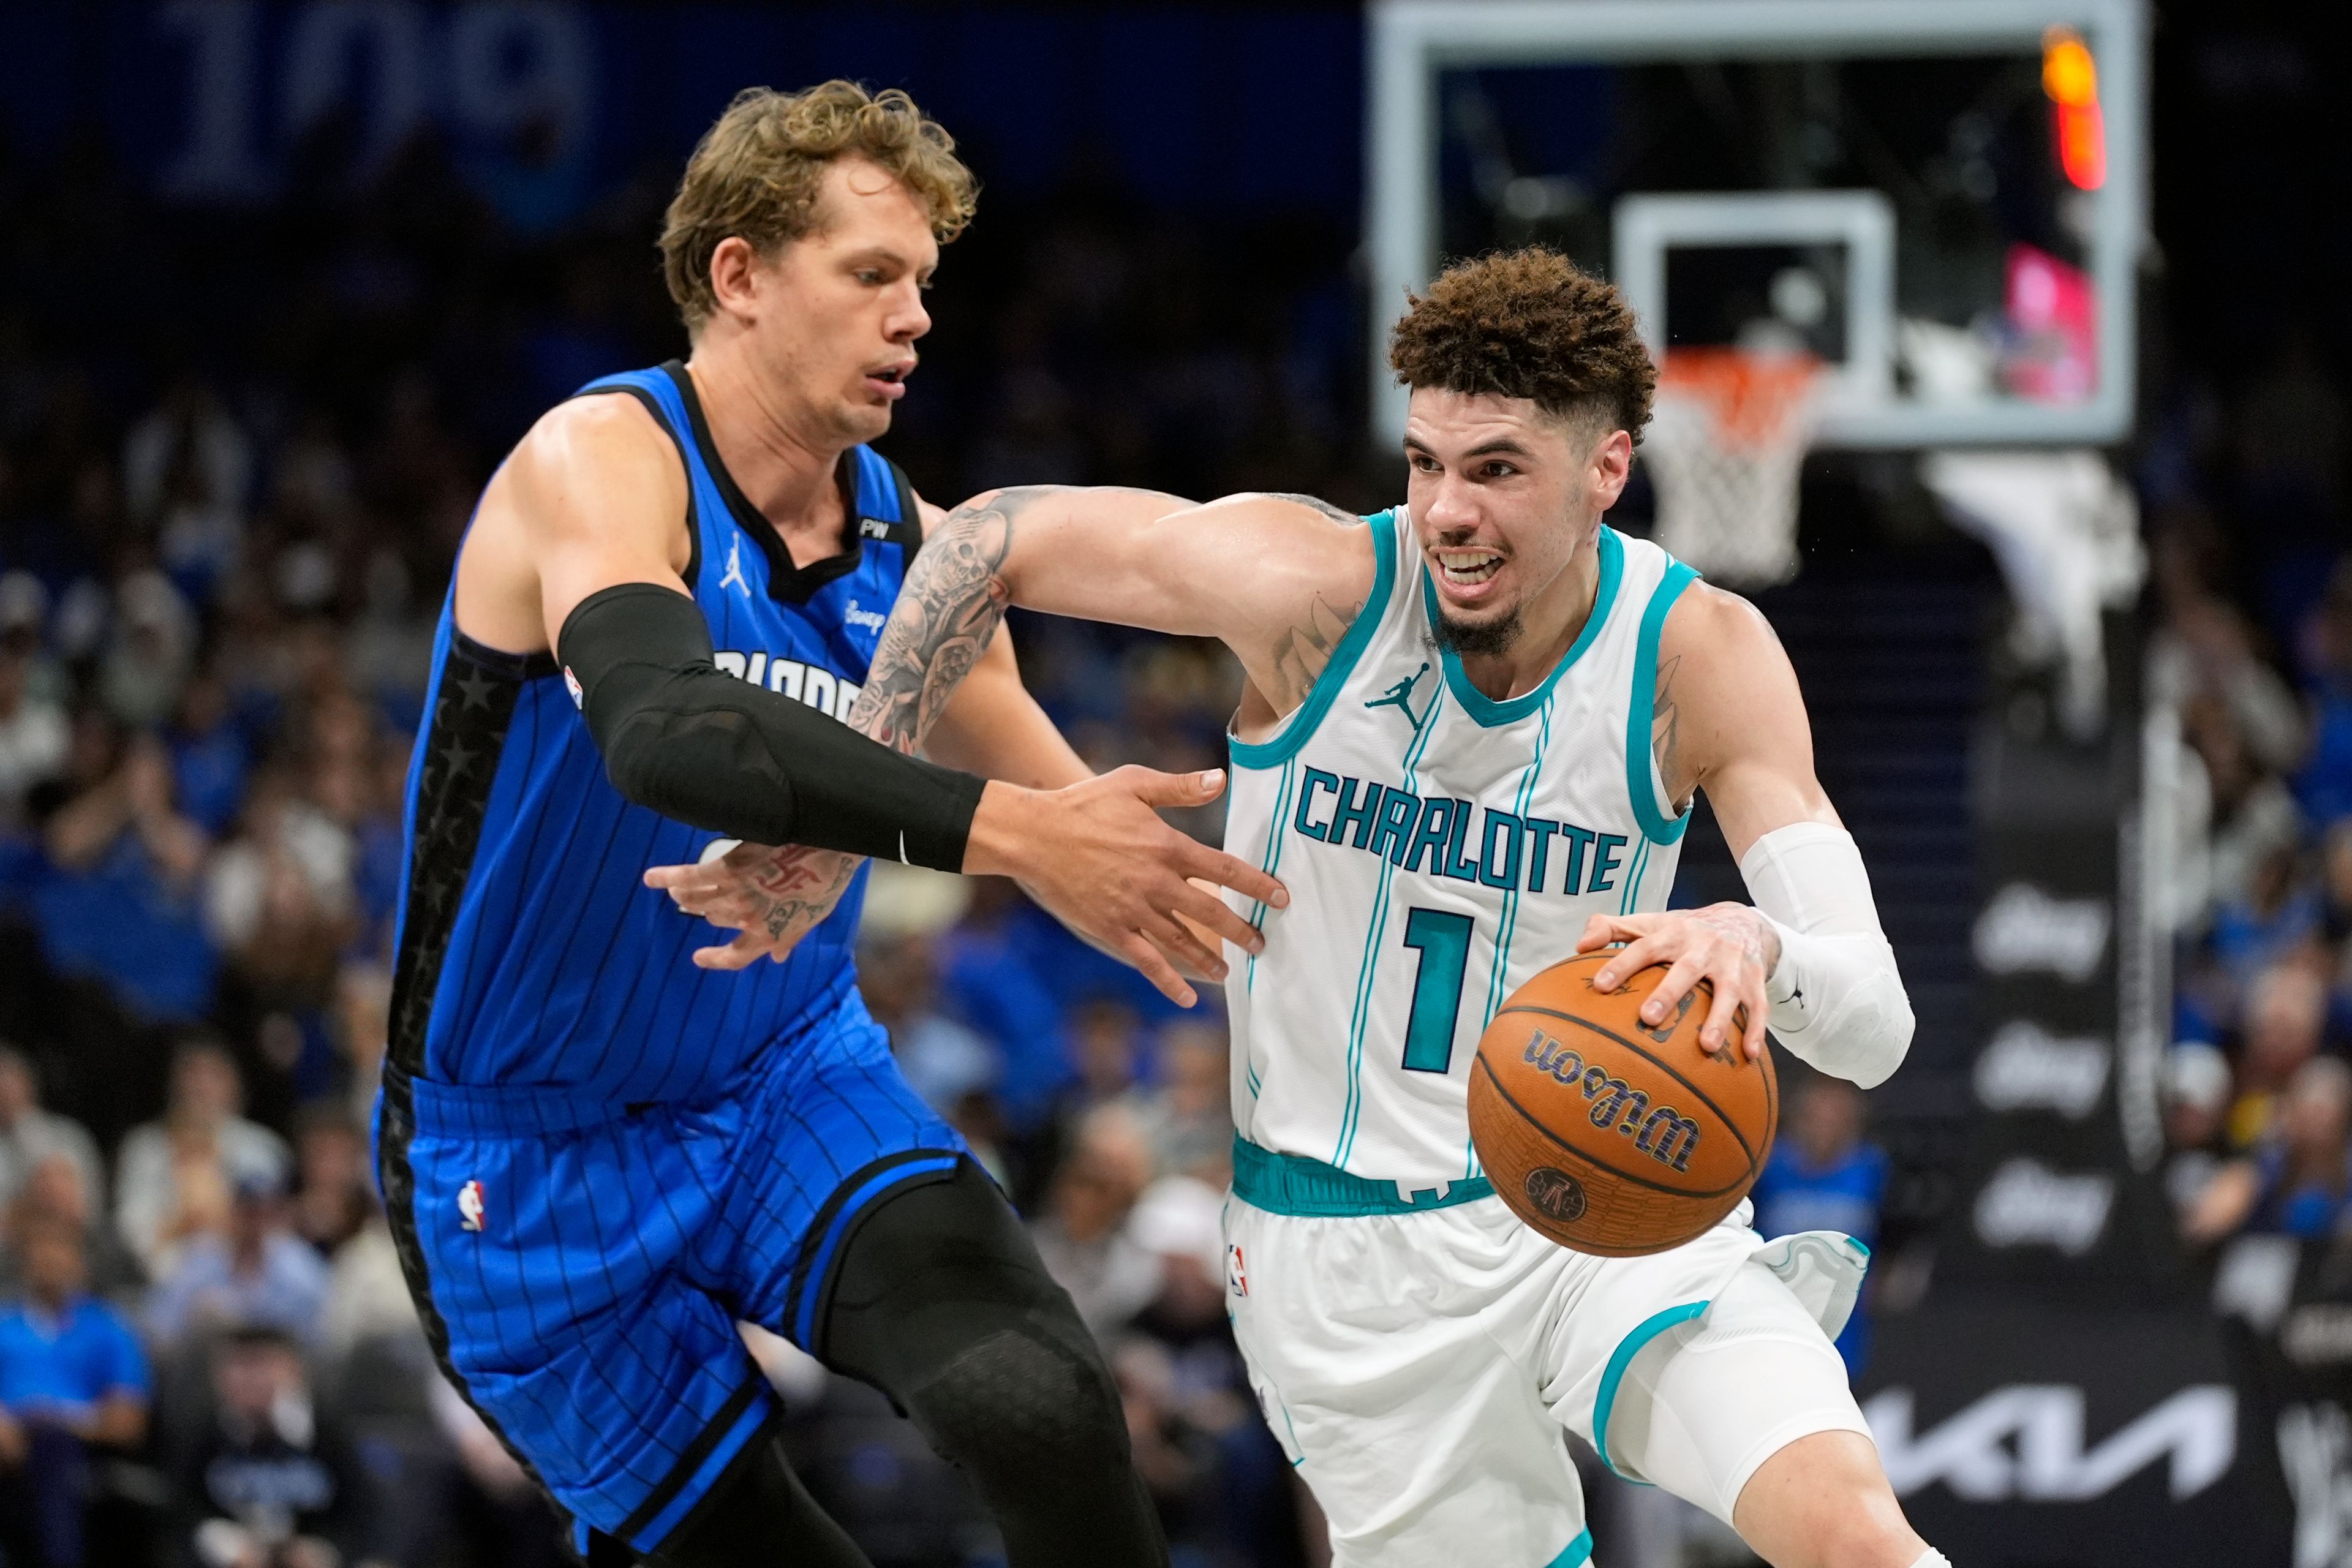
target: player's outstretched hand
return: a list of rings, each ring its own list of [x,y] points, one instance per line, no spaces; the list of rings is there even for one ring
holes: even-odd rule
[[[1012,875],[1036,901],[1082,937],[1133,965],[1171,999],[1188,1007],[1197,999],[1179,968],[1205,979],[1222,979],[1225,961],[1186,924],[1253,954],[1263,948],[1262,934],[1213,893],[1186,880],[1192,877],[1274,908],[1286,907],[1288,896],[1278,881],[1236,858],[1200,844],[1159,817],[1158,808],[1192,808],[1217,799],[1224,785],[1223,770],[1171,775],[1131,764],[1058,791],[1042,793],[992,782],[975,813],[964,869],[970,873]]]
[[[1680,1001],[1704,978],[1713,984],[1713,1005],[1700,1032],[1700,1043],[1710,1054],[1721,1051],[1735,1034],[1741,1037],[1750,1060],[1761,1059],[1766,1051],[1767,982],[1779,960],[1779,937],[1755,909],[1743,904],[1722,902],[1701,909],[1622,916],[1593,915],[1579,942],[1578,952],[1590,952],[1616,942],[1627,944],[1593,976],[1594,988],[1607,994],[1651,965],[1667,964],[1668,970],[1640,1010],[1642,1021],[1654,1026],[1664,1022]]]
[[[740,933],[731,942],[696,950],[692,961],[703,969],[741,970],[764,956],[781,962],[804,936],[833,911],[862,861],[860,857],[796,846],[774,847],[717,840],[699,863],[653,868],[643,877],[646,886],[667,891],[679,910]]]

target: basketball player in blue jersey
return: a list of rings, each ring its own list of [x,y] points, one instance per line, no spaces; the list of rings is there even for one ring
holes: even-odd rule
[[[1094,781],[1020,687],[1007,649],[991,647],[939,719],[930,751],[1000,783],[875,744],[844,724],[929,517],[902,475],[864,444],[886,432],[929,323],[919,290],[972,206],[973,184],[944,133],[904,97],[835,81],[796,95],[742,94],[697,147],[669,212],[661,247],[693,346],[689,361],[600,380],[542,417],[490,479],[463,546],[437,637],[428,718],[413,763],[395,988],[378,1131],[379,1172],[409,1283],[443,1369],[555,1499],[588,1560],[856,1568],[866,1561],[791,1476],[772,1436],[778,1407],[735,1329],[748,1319],[886,1391],[975,1482],[1018,1568],[1166,1563],[1111,1380],[1074,1310],[956,1135],[908,1089],[855,989],[849,954],[862,885],[838,850],[1020,879],[1043,904],[1190,1002],[1179,968],[1216,979],[1223,964],[1176,916],[1247,947],[1256,932],[1188,876],[1260,900],[1281,897],[1270,877],[1177,834],[1152,809],[1213,799],[1223,780],[1125,770]],[[740,974],[691,962],[698,927],[645,881],[648,868],[696,859],[721,836],[815,847],[805,863],[761,871],[783,923],[825,906],[789,960]]]
[[[1226,845],[1280,873],[1292,896],[1225,983],[1234,1031],[1234,1184],[1225,1213],[1229,1311],[1269,1424],[1329,1520],[1335,1568],[1581,1568],[1592,1547],[1563,1432],[1576,1433],[1619,1473],[1664,1488],[1730,1523],[1773,1568],[1949,1568],[1906,1522],[1831,1342],[1854,1304],[1868,1249],[1840,1233],[1760,1237],[1745,1205],[1701,1237],[1643,1257],[1577,1254],[1522,1226],[1489,1184],[1468,1134],[1465,1099],[1478,1037],[1509,993],[1570,952],[1622,944],[1594,978],[1606,990],[1664,964],[1641,1006],[1654,1025],[1711,982],[1704,1047],[1762,1054],[1765,1031],[1820,1069],[1870,1087],[1896,1069],[1911,1039],[1912,1013],[1857,850],[1815,776],[1809,723],[1792,669],[1763,617],[1655,546],[1606,527],[1647,417],[1655,373],[1617,290],[1540,248],[1457,264],[1396,325],[1391,363],[1410,389],[1405,504],[1361,520],[1301,496],[1242,495],[1197,508],[1144,491],[1013,489],[977,498],[932,531],[870,668],[862,721],[877,736],[929,724],[1007,603],[1224,641],[1244,668]],[[1705,790],[1755,902],[1668,910],[1678,849],[1696,792]],[[730,963],[774,950],[741,864],[657,872],[680,905],[738,931]]]

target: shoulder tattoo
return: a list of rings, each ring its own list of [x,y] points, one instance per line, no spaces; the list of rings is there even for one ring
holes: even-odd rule
[[[1654,692],[1652,731],[1652,744],[1662,779],[1670,792],[1676,789],[1680,762],[1680,714],[1675,682],[1683,658],[1678,654],[1660,661]]]
[[[1278,636],[1271,651],[1270,664],[1278,689],[1266,695],[1286,710],[1301,702],[1329,663],[1338,645],[1365,609],[1364,603],[1338,606],[1318,593],[1300,619]]]
[[[1288,492],[1267,492],[1267,499],[1284,501],[1304,506],[1318,511],[1333,520],[1343,523],[1355,524],[1361,522],[1362,519],[1327,500],[1306,494]]]
[[[1339,644],[1367,606],[1361,600],[1352,605],[1336,605],[1320,594],[1315,595],[1299,619],[1277,637],[1270,652],[1270,666],[1276,689],[1265,694],[1286,709],[1301,702],[1327,667]],[[1303,505],[1338,522],[1360,526],[1363,520],[1320,498],[1292,492],[1266,492],[1266,499]]]

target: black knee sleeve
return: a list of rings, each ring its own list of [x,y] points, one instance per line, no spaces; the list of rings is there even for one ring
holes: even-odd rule
[[[1052,1279],[1003,1195],[968,1158],[949,1179],[904,1189],[865,1215],[845,1244],[821,1320],[819,1353],[829,1364],[883,1390],[943,1455],[966,1471],[1003,1530],[1012,1568],[1164,1565],[1168,1554],[1149,1500],[1133,1470],[1122,1405],[1108,1367],[1065,1291]]]
[[[790,1564],[793,1568],[873,1568],[868,1559],[806,1492],[772,1436],[763,1436],[748,1444],[711,1491],[646,1561],[662,1568],[750,1568],[768,1564]],[[599,1568],[596,1552],[591,1551],[589,1568]]]

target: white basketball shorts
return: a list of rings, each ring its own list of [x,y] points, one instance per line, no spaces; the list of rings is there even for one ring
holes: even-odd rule
[[[1496,1198],[1417,1213],[1318,1217],[1273,1214],[1234,1196],[1225,1208],[1229,1303],[1236,1336],[1270,1426],[1329,1519],[1336,1568],[1415,1568],[1475,1562],[1484,1568],[1577,1568],[1591,1552],[1581,1496],[1562,1429],[1588,1441],[1617,1474],[1668,1489],[1728,1522],[1741,1487],[1772,1452],[1814,1431],[1867,1431],[1832,1342],[1858,1294],[1868,1252],[1848,1237],[1821,1231],[1764,1243],[1748,1226],[1748,1205],[1691,1244],[1650,1257],[1604,1259],[1563,1248],[1528,1228]]]

